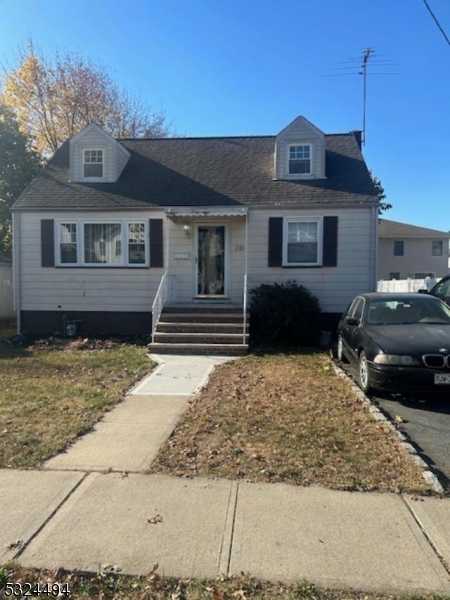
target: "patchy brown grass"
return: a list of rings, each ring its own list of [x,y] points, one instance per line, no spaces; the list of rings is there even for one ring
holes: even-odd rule
[[[266,582],[244,575],[237,577],[220,576],[216,580],[180,579],[159,576],[156,568],[146,576],[136,577],[113,574],[103,571],[97,574],[84,574],[77,572],[70,572],[60,569],[56,571],[21,568],[18,564],[11,563],[0,568],[0,595],[8,582],[22,585],[28,582],[43,589],[47,584],[57,592],[63,592],[62,598],[90,600],[117,600],[121,599],[134,600],[244,600],[248,599],[257,600],[420,600],[443,600],[449,597],[432,593],[417,595],[404,594],[400,595],[370,594],[353,590],[323,589],[304,581],[292,584]],[[65,590],[70,590],[70,596],[65,595]]]
[[[134,382],[140,378],[154,366],[146,355],[146,348],[124,343],[75,340],[44,341],[27,348],[16,348],[0,339],[0,468],[32,468],[61,451],[77,437],[90,430],[103,414],[119,401]]]
[[[180,476],[206,476],[244,479],[249,481],[284,482],[300,485],[318,484],[332,489],[424,493],[429,490],[420,470],[395,437],[383,424],[373,419],[348,382],[336,377],[327,354],[316,352],[293,355],[252,356],[217,367],[205,389],[194,400],[190,410],[182,417],[172,436],[162,448],[150,468],[150,472],[164,472]]]

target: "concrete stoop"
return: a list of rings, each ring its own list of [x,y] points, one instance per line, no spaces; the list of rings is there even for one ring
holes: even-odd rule
[[[245,327],[245,336],[244,332],[244,322],[243,307],[229,304],[188,304],[186,305],[171,305],[165,306],[157,326],[153,342],[148,347],[152,353],[163,354],[222,355],[241,356],[247,354],[249,330],[248,317]]]

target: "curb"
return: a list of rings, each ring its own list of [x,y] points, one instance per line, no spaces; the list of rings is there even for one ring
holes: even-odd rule
[[[377,421],[383,422],[388,429],[397,436],[402,446],[411,456],[418,466],[423,469],[423,477],[427,483],[435,493],[444,494],[444,489],[436,476],[431,470],[431,466],[419,456],[417,451],[404,434],[398,430],[392,422],[379,410],[346,373],[332,359],[333,368],[337,376],[350,382],[352,389],[360,400],[367,405],[370,413]]]

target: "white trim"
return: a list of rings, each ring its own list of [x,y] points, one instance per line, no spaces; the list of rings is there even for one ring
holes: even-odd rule
[[[55,266],[71,268],[75,267],[96,268],[138,268],[149,267],[150,261],[149,252],[150,248],[149,237],[149,224],[148,219],[104,219],[100,220],[82,219],[55,219],[54,236],[55,260]],[[87,263],[84,259],[84,226],[90,224],[118,224],[121,228],[121,261],[117,263]],[[60,244],[61,244],[60,233],[60,228],[61,224],[76,224],[77,263],[65,263],[61,262]],[[129,246],[128,229],[130,224],[144,224],[145,263],[129,263]]]
[[[282,260],[282,266],[287,267],[293,267],[297,266],[301,267],[310,266],[321,266],[323,261],[323,216],[285,216],[283,219],[283,237]],[[317,223],[317,262],[302,262],[294,263],[288,261],[288,229],[289,223]]]
[[[195,229],[194,242],[195,245],[194,250],[195,261],[194,259],[194,275],[193,279],[194,283],[193,297],[195,298],[216,299],[225,297],[229,297],[230,281],[229,265],[230,265],[229,253],[230,247],[229,238],[230,222],[228,221],[212,222],[204,221],[194,222]],[[198,231],[199,227],[217,227],[224,226],[225,229],[224,234],[224,294],[218,295],[213,294],[211,295],[200,295],[197,293],[198,287],[198,276],[199,272],[198,265]]]
[[[314,161],[315,150],[315,146],[314,142],[310,141],[302,141],[286,141],[285,158],[285,175],[286,179],[309,179],[314,178],[315,160]],[[308,146],[310,154],[310,169],[309,173],[290,173],[289,166],[290,168],[290,148],[294,146]]]
[[[83,146],[80,148],[81,152],[81,180],[88,182],[102,182],[106,181],[106,147],[95,147]],[[84,170],[85,164],[102,164],[102,177],[86,177],[84,174]],[[102,152],[102,163],[85,163],[85,152],[93,152]]]

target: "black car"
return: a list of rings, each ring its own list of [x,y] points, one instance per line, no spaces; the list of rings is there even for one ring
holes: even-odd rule
[[[365,393],[374,388],[403,392],[427,389],[450,392],[450,307],[433,295],[414,293],[366,293],[356,297],[340,320],[338,328],[338,338],[337,359],[343,361],[347,360],[357,369],[359,385]]]
[[[450,306],[450,275],[447,275],[434,285],[428,292],[425,290],[419,290],[423,293],[427,293],[435,296],[439,298],[443,301]]]

